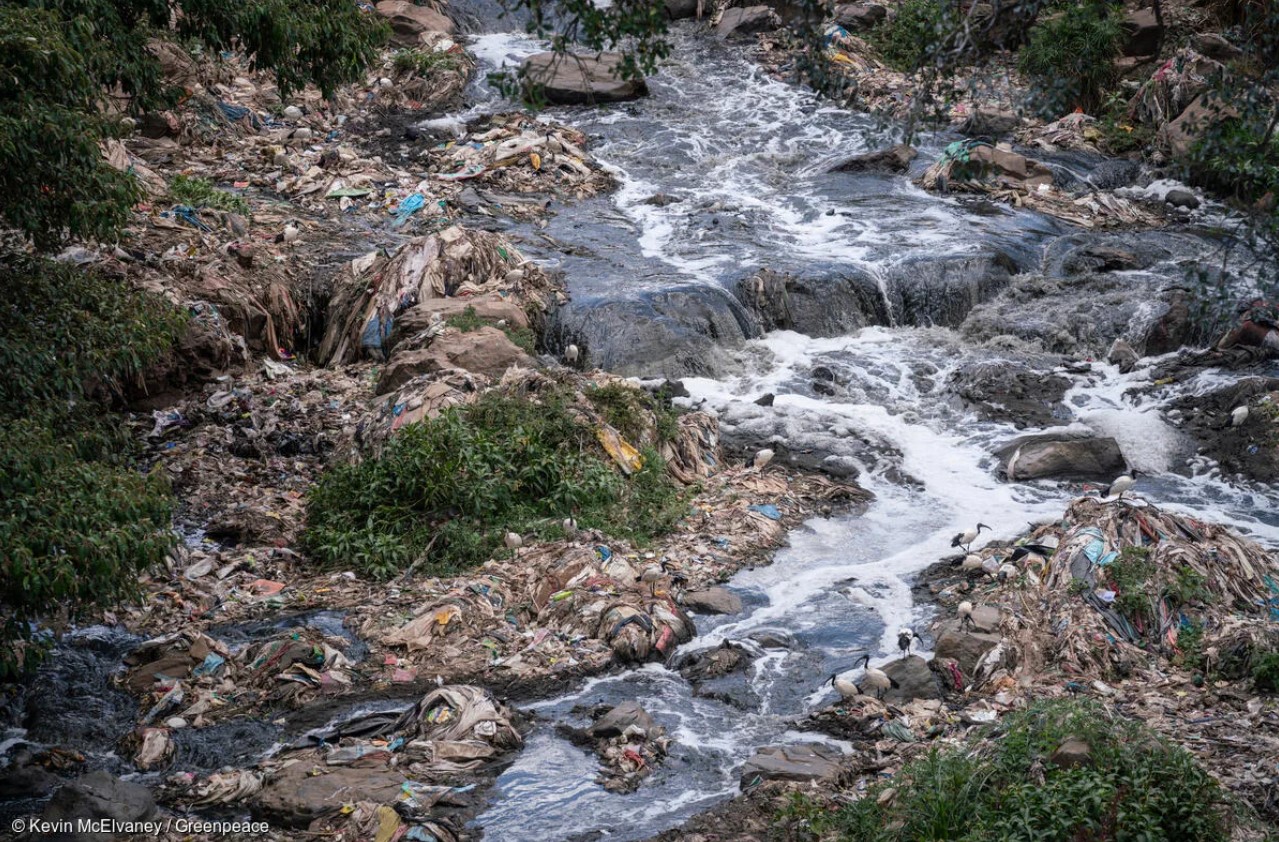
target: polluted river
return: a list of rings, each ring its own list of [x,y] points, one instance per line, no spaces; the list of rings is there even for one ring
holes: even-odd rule
[[[676,402],[716,413],[727,441],[817,457],[823,468],[854,480],[874,498],[846,513],[811,520],[790,533],[771,563],[739,572],[725,583],[746,606],[735,616],[696,617],[697,634],[679,656],[734,641],[757,656],[746,670],[697,687],[660,663],[584,680],[567,694],[519,704],[534,721],[523,747],[500,776],[471,826],[487,839],[509,842],[643,839],[671,828],[737,794],[741,764],[762,746],[821,742],[840,752],[846,744],[800,726],[803,717],[834,699],[831,674],[857,675],[852,664],[865,653],[873,666],[896,658],[898,628],[925,628],[935,609],[911,592],[917,574],[954,551],[950,538],[980,522],[991,527],[981,538],[1011,540],[1033,525],[1057,520],[1067,502],[1091,487],[1048,480],[1011,483],[1001,476],[994,450],[1022,432],[1085,431],[1116,438],[1131,466],[1142,471],[1136,490],[1166,508],[1229,525],[1267,546],[1279,546],[1279,491],[1224,476],[1164,414],[1170,396],[1145,393],[1149,369],[1124,374],[1104,361],[1072,373],[1057,409],[1025,428],[972,412],[948,387],[959,371],[1013,354],[967,340],[956,328],[980,300],[945,267],[1001,266],[1015,274],[1035,272],[1077,229],[1032,211],[967,203],[921,190],[908,176],[830,172],[835,163],[887,143],[887,126],[773,77],[735,48],[682,24],[674,31],[674,49],[640,101],[603,107],[552,108],[539,116],[586,132],[593,152],[620,183],[610,195],[559,205],[545,227],[491,220],[539,262],[564,272],[571,301],[553,318],[549,345],[579,343],[596,366],[632,376],[679,378],[688,394]],[[93,711],[56,703],[60,694],[82,703],[85,682],[100,685],[134,640],[90,628],[30,690],[29,710],[48,702],[24,737],[105,752],[118,736],[109,723],[136,716],[126,696],[100,691]],[[671,737],[670,757],[634,793],[612,793],[596,783],[597,759],[562,735],[562,726],[583,727],[590,707],[637,701]],[[761,268],[810,279],[849,278],[863,291],[860,314],[818,336],[754,325],[731,290]],[[478,64],[465,112],[430,124],[437,128],[509,106],[481,80],[544,48],[544,43],[515,32],[487,32],[466,38]],[[266,753],[288,736],[277,724],[239,725],[183,736],[195,765],[208,768]],[[1213,243],[1188,231],[1150,234],[1163,258],[1130,273],[1133,284],[1175,283],[1184,276],[1186,260],[1212,253]],[[655,355],[651,337],[624,333],[636,321],[659,324],[681,343]],[[952,137],[925,137],[912,176],[937,157]],[[262,630],[237,627],[210,632],[236,647]],[[345,635],[339,614],[302,618]],[[1206,376],[1185,383],[1178,398],[1215,385]],[[1138,304],[1127,316],[1136,326],[1152,315]],[[927,658],[933,643],[926,633],[915,648]]]

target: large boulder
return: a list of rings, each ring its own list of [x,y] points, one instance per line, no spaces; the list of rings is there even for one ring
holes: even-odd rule
[[[623,78],[620,74],[623,57],[618,53],[601,53],[595,56],[570,54],[558,55],[552,51],[533,55],[526,59],[521,71],[525,77],[549,103],[564,105],[592,104],[633,100],[649,93],[644,80]]]
[[[953,659],[965,676],[971,676],[977,664],[983,656],[1001,642],[1001,635],[968,630],[960,628],[957,621],[947,621],[938,633],[934,650],[935,658]]]
[[[722,38],[737,37],[777,29],[781,24],[781,19],[775,11],[767,6],[736,7],[725,10],[715,30],[717,35]]]
[[[1010,481],[1028,480],[1051,477],[1078,479],[1111,479],[1124,468],[1126,463],[1116,440],[1108,437],[1080,437],[1051,433],[1020,437],[1003,446],[997,453],[1002,462],[1003,470]]]
[[[1014,188],[1029,189],[1053,184],[1053,172],[1047,165],[1000,146],[980,145],[970,150],[965,170],[976,170],[983,177],[992,179],[998,184]]]
[[[453,33],[454,27],[452,20],[440,12],[428,6],[420,6],[406,0],[383,0],[375,5],[376,11],[388,20],[392,30],[392,42],[403,47],[415,47],[425,42],[427,34],[435,32],[449,34]]]
[[[1043,370],[1052,364],[1047,359],[1035,365],[1015,360],[1000,358],[967,362],[956,368],[947,380],[947,389],[962,402],[963,408],[974,412],[983,418],[1009,422],[1018,428],[1051,426],[1069,419],[1070,413],[1062,401],[1072,383],[1066,377]]]
[[[302,761],[284,768],[269,781],[258,796],[253,809],[255,815],[284,827],[304,828],[317,818],[340,811],[344,805],[361,801],[382,804],[392,804],[399,799],[406,777],[394,769],[345,766],[326,766],[323,774],[312,775],[313,763]]]
[[[740,772],[740,780],[743,790],[771,780],[799,781],[804,782],[831,778],[839,773],[841,756],[835,749],[819,744],[764,747],[746,761]]]
[[[505,333],[496,327],[485,326],[470,332],[449,332],[437,337],[425,349],[400,351],[393,355],[390,362],[384,369],[377,385],[377,394],[389,393],[418,375],[452,369],[459,369],[499,379],[511,366],[533,367],[535,361],[507,337]]]
[[[41,818],[53,822],[67,822],[74,826],[79,820],[104,819],[120,822],[144,821],[155,815],[156,805],[150,790],[139,784],[122,780],[104,771],[96,771],[83,776],[57,790],[44,809]],[[114,834],[77,831],[61,834],[54,834],[49,837],[66,842],[94,842],[116,838]]]
[[[761,332],[742,305],[722,288],[708,285],[690,284],[630,297],[596,300],[579,297],[552,312],[549,327],[549,345],[562,348],[575,343],[584,357],[583,364],[627,376],[678,379],[687,376],[721,376],[731,369],[733,362],[725,349],[737,348]]]
[[[1010,285],[1016,266],[1012,258],[1000,251],[984,250],[968,254],[926,256],[909,258],[885,270],[883,281],[893,322],[899,324],[954,327],[960,324],[975,307],[993,298]]]
[[[1196,98],[1178,117],[1162,127],[1157,136],[1158,141],[1175,157],[1182,158],[1188,156],[1195,143],[1212,127],[1225,120],[1239,116],[1238,111],[1232,106],[1218,99],[1213,99],[1206,93]]]
[[[888,148],[857,155],[832,168],[831,172],[906,172],[918,153],[915,148],[907,144],[899,144]]]
[[[882,294],[876,281],[870,274],[854,267],[843,271],[814,276],[799,276],[763,269],[739,281],[734,289],[737,297],[757,318],[763,330],[792,330],[814,337],[839,336],[868,325],[886,323],[887,315]]]
[[[882,669],[897,686],[891,688],[885,693],[884,700],[891,703],[907,702],[916,699],[934,699],[942,697],[942,690],[936,675],[922,657],[912,655],[886,664]]]
[[[971,137],[999,138],[1010,134],[1020,128],[1024,121],[1012,109],[991,105],[981,105],[972,109],[957,122],[955,129],[966,136]]]
[[[851,3],[835,5],[833,15],[834,23],[851,32],[862,32],[872,28],[886,19],[887,11],[884,6],[876,3]]]
[[[1153,10],[1144,7],[1132,11],[1127,14],[1122,24],[1125,39],[1122,49],[1124,55],[1129,57],[1150,56],[1157,52],[1165,29],[1159,22]]]
[[[741,612],[744,606],[740,597],[723,587],[714,586],[701,590],[688,592],[683,595],[682,602],[685,607],[699,613],[708,614],[735,614]]]
[[[662,0],[668,19],[673,20],[692,18],[696,16],[698,11],[699,0]]]

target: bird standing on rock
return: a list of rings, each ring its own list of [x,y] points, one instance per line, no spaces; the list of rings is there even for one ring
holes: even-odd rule
[[[951,547],[962,547],[967,553],[971,545],[979,536],[981,531],[990,529],[992,528],[982,523],[978,523],[975,528],[971,528],[954,536],[951,543]]]
[[[902,627],[898,629],[897,640],[897,644],[904,657],[909,656],[911,645],[915,639],[923,640],[920,636],[914,629],[907,627]]]
[[[1245,423],[1249,415],[1249,407],[1245,404],[1234,409],[1231,413],[1231,427],[1237,427]]]
[[[961,629],[966,627],[971,630],[974,626],[973,615],[974,607],[972,602],[965,600],[957,605],[957,612],[960,622]]]
[[[886,673],[879,669],[870,666],[870,657],[867,653],[860,658],[860,663],[864,666],[863,685],[873,688],[877,691],[877,697],[881,700],[888,689],[898,686],[897,682],[893,681]],[[855,662],[853,666],[857,666],[859,662]]]
[[[978,553],[970,553],[965,556],[960,565],[961,571],[966,574],[973,574],[983,569],[983,559]]]
[[[768,448],[759,450],[755,455],[752,464],[755,469],[762,470],[773,458],[775,454],[773,450]]]
[[[565,348],[564,355],[564,359],[567,364],[571,366],[576,364],[580,355],[579,348],[574,344],[570,344]]]
[[[1116,497],[1116,501],[1122,500],[1123,494],[1132,488],[1135,483],[1135,479],[1141,474],[1135,469],[1118,477],[1106,488],[1103,494],[1103,498]]]

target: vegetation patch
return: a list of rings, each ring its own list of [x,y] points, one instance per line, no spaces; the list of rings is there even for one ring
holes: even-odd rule
[[[898,7],[896,15],[875,27],[870,33],[868,39],[877,50],[884,62],[894,69],[904,72],[911,72],[921,67],[929,57],[931,51],[939,48],[953,30],[947,5],[937,0],[907,0]]]
[[[168,198],[172,202],[198,208],[207,208],[238,213],[246,216],[250,213],[248,204],[243,197],[217,187],[207,179],[179,174],[169,183]]]
[[[460,58],[452,53],[443,51],[412,49],[404,49],[396,52],[392,60],[395,71],[400,74],[412,73],[427,79],[437,72],[449,72],[458,70],[461,66]]]
[[[1046,119],[1055,119],[1077,108],[1096,114],[1104,95],[1117,76],[1115,60],[1119,54],[1122,41],[1121,9],[1103,0],[1085,0],[1085,2],[1068,4],[1036,24],[1029,32],[1028,41],[1018,54],[1019,69],[1030,79],[1035,105]]]
[[[536,353],[537,335],[531,328],[520,326],[514,326],[508,323],[497,325],[493,322],[480,317],[473,306],[467,306],[464,310],[447,318],[444,324],[464,332],[470,332],[491,324],[499,327],[511,342],[522,350],[531,355]]]
[[[893,779],[874,783],[857,801],[830,809],[803,795],[794,799],[783,818],[806,825],[820,837],[859,842],[915,842],[919,840],[1037,840],[1041,842],[1160,839],[1213,842],[1228,838],[1237,818],[1222,786],[1186,751],[1162,739],[1136,720],[1115,716],[1097,703],[1053,700],[1038,703],[1023,712],[1009,715],[987,735],[990,739],[967,748],[934,751],[905,765]]]
[[[663,460],[651,449],[644,451],[644,467],[628,478],[619,471],[598,443],[595,430],[572,407],[567,390],[541,396],[540,404],[491,392],[475,403],[398,432],[379,457],[336,467],[323,476],[310,495],[305,543],[313,556],[327,567],[353,567],[372,577],[387,578],[410,570],[447,576],[495,556],[507,531],[550,539],[558,536],[563,518],[573,516],[581,526],[600,529],[611,535],[643,542],[672,529],[687,511],[679,487],[668,477]]]
[[[657,444],[673,440],[678,432],[678,412],[667,402],[660,400],[649,392],[618,383],[612,383],[589,390],[586,395],[603,419],[630,441]]]
[[[131,290],[119,280],[42,260],[16,257],[0,263],[0,284],[6,293],[0,325],[0,362],[7,374],[0,382],[0,642],[0,677],[10,677],[37,658],[35,621],[55,612],[68,620],[87,607],[108,605],[135,592],[138,573],[160,563],[174,542],[170,521],[171,499],[163,477],[144,475],[132,467],[130,441],[119,422],[91,401],[86,393],[108,391],[120,380],[134,375],[172,346],[185,320],[160,298]]]

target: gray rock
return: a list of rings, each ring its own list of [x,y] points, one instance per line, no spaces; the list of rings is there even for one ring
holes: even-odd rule
[[[974,607],[971,617],[972,627],[975,631],[983,633],[995,633],[1000,627],[1001,613],[998,607],[987,604],[979,604]]]
[[[51,821],[68,821],[73,823],[81,819],[110,819],[123,822],[146,820],[155,815],[155,801],[149,789],[139,784],[122,780],[104,771],[96,771],[83,776],[57,790],[43,811],[42,818]],[[52,837],[69,842],[85,842],[114,839],[114,835],[109,833],[74,832],[66,834],[59,834]]]
[[[791,634],[783,630],[760,630],[751,634],[749,638],[765,649],[789,649],[794,647],[795,641]]]
[[[898,686],[890,688],[885,694],[884,701],[892,703],[901,703],[916,699],[931,699],[940,698],[942,694],[941,687],[936,676],[922,657],[912,655],[886,664],[882,669]]]
[[[620,53],[602,53],[598,55],[558,55],[551,51],[529,56],[521,67],[524,77],[537,88],[549,103],[565,105],[592,104],[633,100],[648,94],[648,88],[643,80],[625,79],[620,76],[622,57]]]
[[[735,614],[741,612],[743,607],[741,597],[722,587],[716,586],[697,591],[688,592],[683,595],[682,602],[685,607],[697,612],[707,614]]]
[[[824,745],[808,744],[804,745],[777,746],[762,748],[744,764],[740,772],[741,788],[746,789],[768,780],[811,781],[831,778],[839,773],[841,756],[837,751]]]
[[[911,162],[917,157],[917,149],[906,144],[899,144],[892,147],[865,153],[855,156],[832,168],[830,172],[903,172],[908,170]]]
[[[1194,210],[1200,206],[1200,201],[1196,195],[1188,189],[1177,188],[1169,190],[1165,197],[1165,201],[1172,206],[1182,208]]]
[[[1124,55],[1132,57],[1153,55],[1158,49],[1164,30],[1152,9],[1142,7],[1128,13],[1122,24],[1125,37],[1122,49]]]
[[[751,656],[745,648],[738,644],[729,643],[718,647],[698,651],[681,658],[676,666],[681,675],[691,682],[702,682],[722,677],[741,670],[751,662]]]
[[[780,17],[772,8],[762,6],[736,7],[725,10],[715,31],[719,37],[724,38],[741,36],[773,30],[779,27],[781,23]]]
[[[725,350],[741,347],[747,339],[760,335],[758,324],[736,299],[718,286],[686,285],[628,298],[605,300],[575,300],[552,312],[548,327],[550,348],[575,344],[581,349],[586,364],[625,376],[677,378],[688,376],[720,376],[731,370],[731,361]]]
[[[995,452],[1002,462],[1002,468],[1009,481],[1018,481],[1052,477],[1076,479],[1109,479],[1124,468],[1126,463],[1117,442],[1112,438],[1079,437],[1068,434],[1050,433],[1018,437]]]
[[[894,266],[885,273],[884,282],[895,321],[899,324],[956,327],[977,306],[991,299],[1010,285],[1015,265],[1005,253],[996,251],[962,255],[949,255],[908,259]]]
[[[1061,769],[1073,769],[1090,767],[1092,764],[1091,749],[1088,743],[1080,739],[1072,738],[1063,742],[1049,757],[1049,763]]]
[[[863,32],[872,28],[886,19],[887,11],[884,6],[874,3],[837,4],[834,9],[833,18],[835,23],[851,32]]]
[[[738,282],[734,292],[745,307],[754,314],[763,330],[793,330],[815,337],[838,336],[871,324],[880,324],[886,321],[881,293],[874,279],[867,273],[856,269],[814,277],[800,277],[764,269]]]
[[[948,390],[962,401],[964,408],[974,411],[983,418],[1009,422],[1019,428],[1051,426],[1068,418],[1069,412],[1061,400],[1072,384],[1066,377],[1044,370],[1053,364],[1047,359],[1036,365],[1009,359],[991,359],[963,364],[952,373],[947,382]]]
[[[1088,183],[1098,190],[1109,190],[1131,185],[1140,176],[1141,168],[1137,162],[1125,159],[1106,159],[1094,166],[1087,176]]]
[[[1128,342],[1117,338],[1109,350],[1107,356],[1107,361],[1118,367],[1121,373],[1130,373],[1135,367],[1141,358]]]
[[[663,0],[664,7],[669,20],[678,20],[692,18],[696,16],[698,7],[698,0]]]
[[[1239,58],[1243,53],[1241,49],[1233,44],[1220,34],[1216,33],[1202,33],[1194,37],[1193,42],[1195,50],[1207,57],[1222,62],[1227,62]]]
[[[660,735],[664,731],[638,703],[631,701],[625,701],[615,706],[585,730],[593,738],[609,738],[621,735],[633,727],[638,727],[650,738]]]
[[[978,660],[1001,642],[1000,635],[960,629],[958,621],[951,620],[944,623],[937,636],[934,652],[936,658],[948,658],[954,660],[966,677],[971,677]]]

